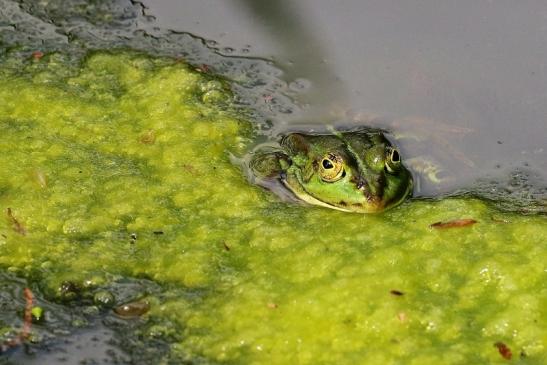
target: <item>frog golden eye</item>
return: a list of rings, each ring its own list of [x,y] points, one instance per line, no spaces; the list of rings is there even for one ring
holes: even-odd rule
[[[396,148],[390,147],[389,147],[386,152],[385,168],[387,171],[392,173],[400,167],[401,163],[401,157],[399,152]]]
[[[342,158],[336,155],[332,154],[327,154],[320,162],[319,173],[322,180],[326,182],[334,182],[346,175],[343,168],[343,162]]]

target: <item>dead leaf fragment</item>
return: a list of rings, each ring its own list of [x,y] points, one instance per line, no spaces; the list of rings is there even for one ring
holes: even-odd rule
[[[149,311],[150,307],[150,303],[146,300],[137,300],[137,301],[126,303],[121,305],[114,308],[114,312],[119,316],[123,318],[130,318],[139,317],[143,315]]]
[[[156,137],[154,130],[150,130],[146,132],[140,137],[140,142],[143,144],[151,145],[155,143]]]
[[[11,208],[7,208],[6,212],[9,220],[11,221],[13,230],[18,233],[24,236],[25,236],[27,232],[25,228],[14,216]]]
[[[510,349],[507,345],[502,342],[496,342],[494,345],[498,350],[501,356],[505,359],[510,360],[512,357],[512,353]]]
[[[31,56],[34,60],[40,60],[44,55],[44,53],[40,51],[34,51]]]
[[[440,229],[453,228],[470,226],[476,223],[478,223],[476,220],[472,219],[457,219],[453,220],[444,222],[439,221],[434,223],[429,226],[431,228]]]

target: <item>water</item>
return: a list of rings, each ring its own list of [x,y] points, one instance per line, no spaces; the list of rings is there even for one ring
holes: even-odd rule
[[[243,104],[260,113],[253,117],[270,138],[294,125],[374,125],[393,131],[407,159],[426,160],[442,169],[447,179],[437,184],[423,178],[415,196],[432,196],[472,190],[483,196],[493,189],[504,192],[515,174],[525,177],[527,184],[518,187],[537,200],[545,202],[547,187],[547,43],[547,5],[541,2],[516,3],[509,1],[461,1],[457,3],[431,1],[347,1],[342,5],[324,0],[280,1],[211,0],[182,2],[175,0],[131,2],[127,1],[87,3],[75,1],[69,8],[61,1],[3,1],[0,12],[0,31],[6,43],[34,44],[39,48],[81,50],[118,47],[129,47],[183,58],[193,63],[210,65],[212,70],[233,79]],[[497,194],[495,199],[504,199],[509,195]]]
[[[347,1],[342,4],[329,1],[205,1],[185,3],[166,0],[145,2],[149,12],[154,14],[158,22],[172,29],[187,30],[219,42],[219,51],[228,46],[234,50],[231,54],[272,58],[284,72],[281,77],[289,84],[304,79],[312,86],[295,96],[302,109],[278,120],[277,124],[345,122],[370,124],[371,118],[376,125],[415,134],[416,138],[402,141],[407,157],[429,156],[448,171],[451,179],[440,185],[426,184],[418,194],[428,196],[476,186],[477,179],[507,183],[511,174],[525,174],[534,181],[536,193],[544,196],[547,177],[547,42],[547,6],[544,2],[478,1],[443,2],[435,1]]]

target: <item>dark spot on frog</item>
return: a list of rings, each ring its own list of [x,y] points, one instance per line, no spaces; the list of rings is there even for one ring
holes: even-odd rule
[[[347,203],[344,201],[340,201],[338,204],[342,206],[347,206]]]
[[[319,166],[319,162],[318,160],[314,160],[312,163],[313,169],[316,170],[317,170]]]
[[[393,295],[398,296],[402,296],[405,294],[401,291],[397,290],[390,290],[390,293]]]
[[[154,231],[153,234],[158,235],[162,235],[165,233],[162,231]]]
[[[366,180],[363,177],[359,176],[360,177],[356,177],[352,178],[352,182],[355,184],[356,188],[360,190],[364,188],[366,184]]]

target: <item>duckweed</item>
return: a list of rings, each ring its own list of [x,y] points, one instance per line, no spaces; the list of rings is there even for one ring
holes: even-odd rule
[[[0,211],[0,267],[36,279],[52,300],[76,299],[82,289],[99,287],[94,299],[102,305],[113,304],[113,295],[102,290],[111,276],[149,278],[165,288],[163,295],[151,294],[144,299],[151,304],[147,315],[164,323],[147,331],[153,337],[172,333],[171,356],[222,363],[253,364],[500,364],[508,362],[495,345],[502,342],[513,354],[513,361],[523,364],[542,364],[547,357],[546,216],[498,212],[480,200],[451,198],[438,201],[411,201],[380,215],[362,215],[280,202],[275,196],[249,183],[231,157],[243,155],[253,136],[251,125],[227,110],[231,97],[226,85],[181,63],[123,52],[92,54],[78,67],[64,67],[61,55],[47,55],[28,63],[6,60],[0,75]],[[475,219],[474,225],[433,229],[431,223]],[[171,295],[173,288],[185,290],[189,295]]]

